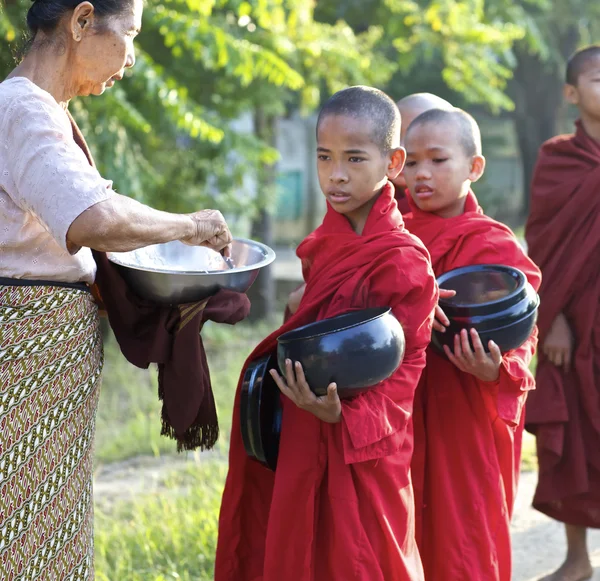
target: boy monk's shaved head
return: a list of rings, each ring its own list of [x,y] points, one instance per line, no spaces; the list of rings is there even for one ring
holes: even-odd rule
[[[401,134],[401,143],[403,143],[407,129],[416,117],[429,110],[434,109],[452,109],[453,107],[449,102],[438,96],[430,93],[417,93],[406,96],[397,103],[401,116],[402,121]]]
[[[400,135],[400,113],[393,100],[382,91],[368,86],[355,86],[343,90],[336,93],[324,104],[319,114],[317,125],[317,133],[323,119],[329,116],[344,116],[364,120],[371,124],[373,141],[381,151],[386,153],[393,149],[399,147]]]
[[[413,121],[407,131],[407,139],[416,128],[428,125],[450,125],[456,128],[460,144],[466,155],[470,157],[481,155],[482,153],[481,133],[476,121],[471,115],[460,109],[455,108],[451,109],[431,109],[420,115]]]
[[[449,102],[438,96],[431,93],[414,93],[416,94],[409,95],[398,101],[397,105],[402,115],[403,110],[419,111],[421,113],[433,108],[441,109],[452,108],[452,106]]]
[[[578,85],[580,76],[587,71],[588,68],[595,63],[598,64],[600,61],[600,45],[592,45],[575,52],[569,59],[567,63],[566,76],[566,84],[574,86]]]

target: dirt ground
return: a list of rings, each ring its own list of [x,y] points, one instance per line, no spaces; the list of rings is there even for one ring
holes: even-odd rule
[[[542,576],[556,569],[563,560],[565,549],[563,526],[532,509],[531,505],[536,483],[536,474],[531,472],[522,473],[512,528],[513,542],[513,581],[536,581]],[[168,458],[138,458],[125,462],[112,464],[98,468],[95,480],[95,494],[96,502],[100,507],[108,505],[117,500],[124,500],[136,494],[155,491],[165,473],[182,465],[187,460]],[[594,581],[600,581],[600,530],[590,531],[588,542],[595,570]],[[191,454],[187,461],[201,462],[200,456]]]
[[[536,473],[522,473],[512,527],[513,551],[513,581],[537,581],[540,577],[553,571],[561,564],[565,554],[564,530],[562,525],[552,520],[531,508],[531,501],[534,494],[536,483]],[[588,538],[588,544],[595,570],[594,581],[600,581],[600,530],[590,531]]]

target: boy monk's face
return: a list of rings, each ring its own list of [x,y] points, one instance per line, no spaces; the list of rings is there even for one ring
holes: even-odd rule
[[[469,156],[462,146],[458,128],[454,123],[428,123],[411,128],[406,135],[407,160],[403,173],[407,182],[407,186],[415,203],[421,210],[433,213],[445,218],[462,214],[465,200],[470,188],[470,183],[480,178],[483,173],[485,161],[481,155]]]
[[[399,148],[386,153],[374,142],[374,133],[371,121],[340,115],[327,115],[319,124],[317,135],[317,165],[320,186],[327,200],[335,210],[348,218],[356,231],[361,233],[371,208],[388,179],[395,177],[401,171],[405,156],[404,150]]]
[[[565,89],[566,97],[569,102],[575,105],[580,109],[582,116],[586,116],[595,120],[600,120],[600,56],[590,58],[590,59],[580,74],[577,81],[577,86],[567,85]]]

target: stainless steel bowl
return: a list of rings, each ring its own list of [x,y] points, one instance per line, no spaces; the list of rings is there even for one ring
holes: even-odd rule
[[[118,252],[108,253],[108,259],[114,263],[131,289],[142,298],[161,304],[180,304],[196,302],[214,294],[222,288],[244,293],[249,289],[256,279],[260,270],[273,262],[275,258],[275,252],[266,245],[251,240],[235,238],[232,245],[232,265],[228,265],[220,254],[208,248],[187,245],[177,241],[147,247],[129,252]]]

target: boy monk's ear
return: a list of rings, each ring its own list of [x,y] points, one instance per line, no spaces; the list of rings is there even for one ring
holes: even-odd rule
[[[573,105],[578,105],[579,100],[579,96],[578,92],[577,87],[569,84],[565,84],[563,89],[563,93],[565,100],[569,103]]]
[[[390,161],[387,170],[387,177],[391,180],[396,179],[403,169],[406,158],[406,150],[402,147],[393,149],[390,153]]]
[[[486,161],[484,156],[480,155],[477,155],[473,157],[471,164],[471,170],[469,175],[469,179],[471,182],[475,182],[479,180],[483,174],[485,169]]]

